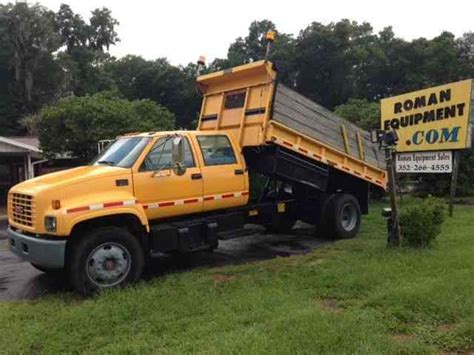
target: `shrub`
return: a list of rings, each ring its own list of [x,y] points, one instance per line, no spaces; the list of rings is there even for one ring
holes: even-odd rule
[[[167,130],[174,129],[175,116],[167,109],[149,100],[141,100],[129,101],[118,96],[113,92],[103,92],[90,95],[60,100],[54,105],[44,107],[38,115],[37,125],[41,147],[47,156],[54,156],[58,154],[66,154],[87,162],[97,154],[97,141],[104,139],[113,139],[117,136],[129,132],[135,132]]]
[[[400,218],[400,223],[401,233],[403,237],[403,245],[422,248],[429,247],[435,239],[441,232],[441,227],[444,221],[446,212],[445,203],[442,199],[430,197],[422,200],[417,200],[416,204],[408,206],[401,211]]]

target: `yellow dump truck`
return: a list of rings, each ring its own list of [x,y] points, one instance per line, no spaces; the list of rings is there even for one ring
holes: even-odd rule
[[[194,131],[150,132],[120,136],[89,165],[28,180],[13,187],[8,196],[9,243],[12,251],[38,269],[50,274],[65,273],[75,289],[86,294],[105,288],[124,285],[138,279],[147,260],[151,257],[165,253],[186,253],[217,248],[219,239],[234,237],[233,232],[248,223],[261,224],[275,232],[289,232],[298,219],[314,224],[318,233],[335,238],[349,238],[355,236],[359,228],[361,215],[368,212],[368,191],[371,184],[384,188],[387,180],[382,156],[364,131],[277,82],[277,71],[271,62],[260,61],[198,77],[197,84],[203,96],[198,128]],[[263,190],[249,202],[250,181],[248,172],[268,178]]]

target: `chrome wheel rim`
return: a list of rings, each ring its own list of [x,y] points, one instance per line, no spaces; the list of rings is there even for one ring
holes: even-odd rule
[[[116,286],[125,280],[131,268],[131,256],[128,250],[120,244],[108,242],[98,246],[88,255],[86,266],[87,277],[96,285],[102,288]]]
[[[357,225],[358,217],[357,209],[355,205],[350,203],[346,203],[343,207],[341,211],[341,225],[344,230],[349,232],[353,230],[356,226]]]

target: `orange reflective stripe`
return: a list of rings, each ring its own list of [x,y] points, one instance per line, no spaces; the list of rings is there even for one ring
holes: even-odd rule
[[[128,206],[136,204],[138,202],[135,200],[128,200],[124,201],[118,201],[102,203],[94,204],[72,208],[64,210],[63,209],[63,214],[69,214],[81,212],[90,211],[101,210],[106,208],[117,207]]]
[[[202,198],[199,197],[195,198],[191,198],[183,200],[178,200],[162,202],[157,202],[153,203],[143,204],[142,205],[144,209],[150,209],[175,206],[187,204],[197,203],[203,201],[212,201],[216,200],[232,198],[245,196],[249,195],[249,191],[243,191],[241,192],[229,193],[213,195],[209,195]]]

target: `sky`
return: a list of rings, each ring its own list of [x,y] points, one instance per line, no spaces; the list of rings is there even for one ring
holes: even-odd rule
[[[225,57],[230,43],[240,36],[246,37],[250,23],[254,20],[268,19],[274,22],[280,32],[297,35],[299,31],[315,21],[327,24],[345,18],[359,22],[369,22],[377,32],[387,26],[392,26],[396,35],[408,40],[421,37],[432,38],[447,30],[460,37],[464,32],[474,31],[473,15],[474,11],[474,0],[453,0],[449,1],[431,0],[398,0],[394,1],[348,0],[311,1],[295,0],[278,1],[260,0],[219,1],[203,0],[186,1],[182,0],[135,0],[131,1],[115,0],[37,0],[41,4],[57,12],[62,1],[68,3],[75,12],[88,19],[91,10],[105,6],[112,10],[112,14],[120,23],[117,31],[121,41],[110,50],[112,54],[119,57],[129,54],[140,55],[147,59],[166,57],[173,65],[194,63],[200,55],[205,55],[209,63],[216,57]]]

